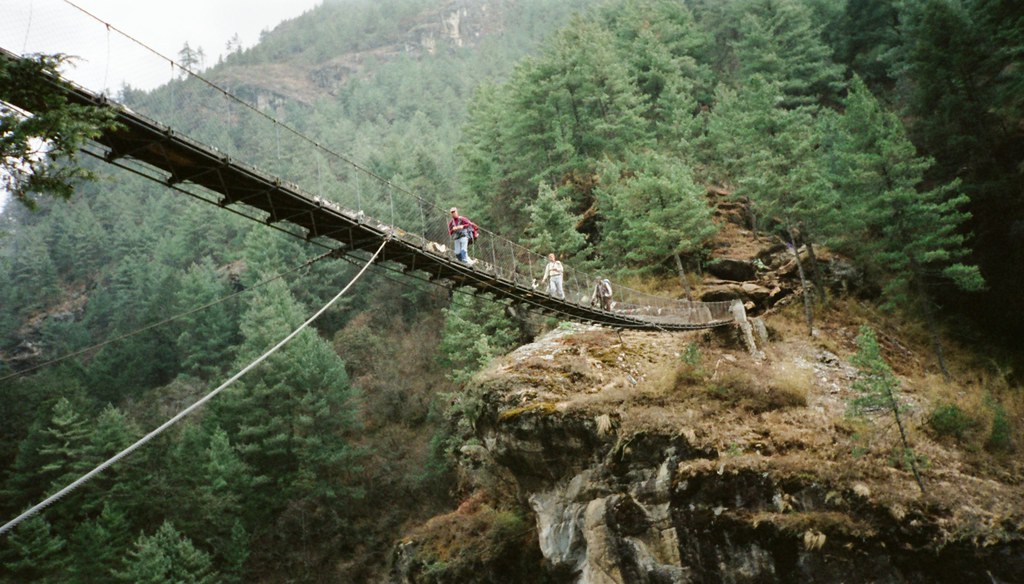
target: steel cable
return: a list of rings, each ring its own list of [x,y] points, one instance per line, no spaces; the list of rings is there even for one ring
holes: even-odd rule
[[[374,262],[391,238],[386,238],[362,268],[344,288],[313,315],[282,340],[222,384],[131,445],[99,465],[81,477],[27,510],[1,527],[0,536],[9,531],[25,520],[52,504],[112,465],[128,455],[207,402],[265,360],[300,333],[310,324],[325,312],[351,288]]]

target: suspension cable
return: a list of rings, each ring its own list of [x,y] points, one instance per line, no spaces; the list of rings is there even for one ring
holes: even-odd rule
[[[182,313],[167,318],[104,341],[40,363],[25,369],[21,369],[0,378],[0,383],[36,370],[103,347],[110,344],[123,340],[169,323],[180,318],[191,315],[250,291],[302,269],[322,260],[334,253],[332,250],[315,257],[292,269],[261,281],[247,288],[243,289]]]
[[[204,404],[265,360],[291,340],[325,312],[353,286],[374,262],[390,240],[388,236],[362,268],[344,288],[306,321],[278,343],[218,387],[171,418],[145,436],[52,495],[27,510],[17,517],[0,527],[0,536],[9,531],[23,521],[47,507],[107,468],[128,455]]]

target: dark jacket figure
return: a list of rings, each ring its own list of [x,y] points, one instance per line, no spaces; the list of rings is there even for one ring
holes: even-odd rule
[[[610,311],[612,307],[612,288],[609,279],[596,279],[595,286],[590,303],[591,306],[598,306],[606,311]]]

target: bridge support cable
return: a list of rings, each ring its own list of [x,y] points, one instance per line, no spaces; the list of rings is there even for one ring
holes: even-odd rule
[[[449,241],[446,219],[435,204],[379,176],[257,110],[247,110],[260,122],[271,123],[297,142],[288,148],[298,153],[312,147],[326,167],[313,176],[296,176],[293,183],[285,174],[270,174],[238,160],[261,161],[260,153],[222,143],[224,151],[213,145],[223,138],[210,135],[190,137],[83,88],[55,78],[54,83],[74,103],[113,107],[121,128],[98,137],[95,142],[108,149],[106,160],[128,157],[165,175],[159,182],[176,189],[184,182],[221,194],[221,208],[236,204],[263,216],[265,224],[283,220],[313,237],[327,237],[353,250],[371,251],[381,237],[392,236],[395,244],[387,246],[380,260],[401,263],[411,270],[428,268],[433,277],[469,285],[502,297],[525,300],[543,310],[560,313],[571,319],[636,329],[688,330],[718,326],[732,321],[727,302],[687,303],[616,285],[616,308],[610,311],[587,306],[586,299],[594,277],[567,265],[564,273],[565,297],[559,300],[532,288],[534,262],[542,265],[541,256],[486,229],[475,255],[478,261],[469,266],[455,262],[442,242]],[[208,88],[219,101],[226,92],[197,76],[193,89]],[[181,107],[190,111],[204,110],[191,101]],[[20,58],[0,49],[0,58]],[[530,273],[520,273],[519,266],[532,268]],[[388,215],[390,223],[373,219]],[[319,190],[329,198],[309,194]],[[508,241],[508,247],[495,244],[499,240]]]
[[[335,254],[336,250],[331,250],[315,257],[290,270],[265,279],[246,288],[191,309],[104,341],[63,355],[15,372],[0,378],[0,383],[25,374],[104,347],[108,345],[134,336],[169,323],[181,318],[194,314],[253,290],[305,268]]]
[[[109,160],[101,153],[85,148],[83,152],[119,168],[155,182],[205,203],[215,205],[236,215],[309,243],[331,250],[328,254],[354,265],[359,265],[362,260],[350,252],[338,253],[345,250],[331,248],[323,243],[309,237],[303,237],[278,225],[266,223],[264,219],[248,214],[240,210],[221,204],[187,188],[189,183],[168,184],[153,168],[130,159]],[[386,264],[378,264],[378,266],[392,272],[423,281],[434,286],[451,289],[451,284],[438,283],[434,278],[418,276],[398,267],[391,268]],[[535,310],[551,310],[556,314],[571,320],[579,318],[572,314],[558,309],[547,309],[536,301],[528,299],[519,299],[521,303]],[[533,273],[533,254],[525,255],[526,261],[523,265],[529,275]],[[588,322],[609,326],[621,326],[620,322],[609,322],[592,320]],[[474,274],[469,278],[480,285],[485,279]],[[506,240],[513,252],[513,258],[517,245],[513,242]],[[664,332],[668,331],[654,323],[653,328]],[[497,299],[491,299],[495,302],[501,302]]]
[[[0,527],[0,536],[9,531],[25,520],[39,512],[66,495],[109,467],[130,454],[200,407],[264,361],[299,334],[333,305],[359,280],[369,267],[373,264],[389,242],[391,238],[386,238],[362,268],[345,287],[321,308],[292,332],[229,379],[197,401],[184,409],[145,436],[99,465],[76,480]]]

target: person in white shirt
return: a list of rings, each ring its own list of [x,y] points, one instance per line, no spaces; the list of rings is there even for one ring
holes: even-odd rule
[[[545,267],[541,283],[548,281],[548,286],[549,294],[564,300],[563,281],[563,266],[561,262],[557,260],[554,253],[548,254],[548,262]]]

